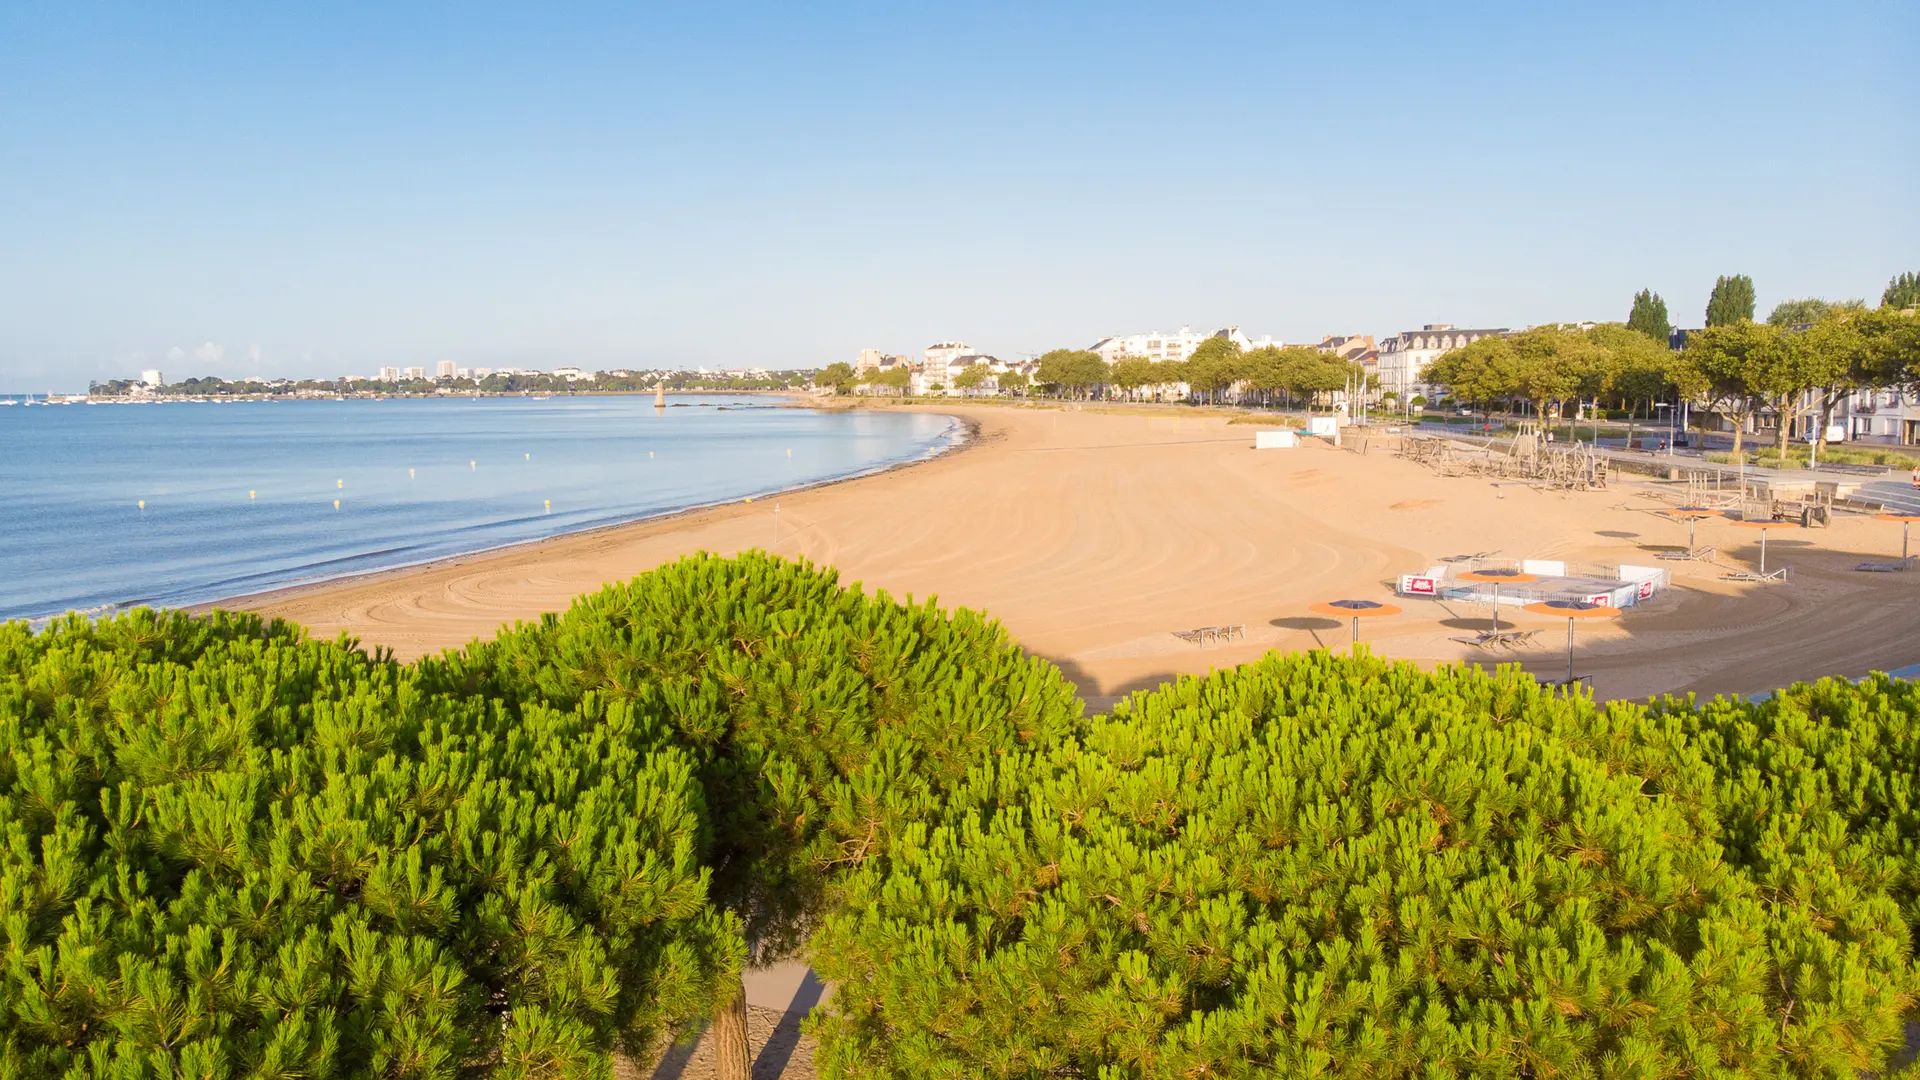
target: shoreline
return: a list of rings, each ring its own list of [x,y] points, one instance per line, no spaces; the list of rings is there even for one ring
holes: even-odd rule
[[[604,523],[534,539],[521,540],[411,563],[297,582],[255,592],[234,594],[177,608],[192,614],[203,614],[215,610],[249,610],[252,606],[297,601],[317,592],[379,582],[408,575],[463,565],[470,561],[537,549],[543,546],[648,526],[658,525],[766,498],[822,489],[887,475],[958,455],[978,444],[978,421],[952,414],[932,413],[951,417],[959,426],[958,434],[948,437],[948,446],[902,461],[744,497],[690,506],[617,522]],[[132,602],[102,613],[113,614],[143,605]],[[808,408],[803,402],[781,407]]]

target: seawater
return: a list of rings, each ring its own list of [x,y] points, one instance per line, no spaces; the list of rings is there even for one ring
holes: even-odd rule
[[[780,407],[762,398],[676,396],[662,409],[649,396],[556,397],[547,400],[516,398],[41,405],[0,408],[0,618],[39,618],[74,610],[97,614],[135,605],[181,606],[411,564],[858,475],[940,452],[964,435],[957,420],[937,415]]]

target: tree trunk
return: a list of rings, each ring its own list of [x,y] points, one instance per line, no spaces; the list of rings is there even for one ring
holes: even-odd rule
[[[751,1057],[749,1049],[747,1024],[748,1020],[743,979],[733,1001],[715,1016],[709,1031],[714,1044],[715,1080],[751,1080]]]
[[[1788,456],[1792,425],[1797,416],[1797,410],[1793,405],[1793,397],[1784,396],[1777,401],[1775,408],[1776,417],[1780,427],[1778,450],[1781,467],[1785,468]]]
[[[1733,433],[1732,452],[1735,463],[1740,463],[1741,459],[1746,412],[1742,411],[1731,414]]]

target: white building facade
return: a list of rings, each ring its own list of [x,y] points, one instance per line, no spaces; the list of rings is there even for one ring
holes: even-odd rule
[[[1406,331],[1387,338],[1379,344],[1376,369],[1383,393],[1391,391],[1403,399],[1416,395],[1432,397],[1431,388],[1422,381],[1427,367],[1442,354],[1486,337],[1506,335],[1507,328],[1461,329],[1449,324],[1426,324],[1419,330]]]
[[[1182,362],[1189,358],[1202,342],[1215,337],[1226,337],[1244,350],[1266,347],[1280,347],[1282,343],[1268,335],[1256,340],[1245,335],[1238,326],[1230,326],[1207,332],[1195,332],[1190,325],[1183,325],[1178,333],[1149,332],[1142,334],[1104,337],[1089,348],[1109,364],[1128,357],[1158,362],[1172,361]]]
[[[950,363],[960,357],[974,355],[971,346],[961,341],[944,341],[928,347],[924,351],[922,364],[916,378],[915,393],[928,393],[936,385],[950,391],[951,385]]]

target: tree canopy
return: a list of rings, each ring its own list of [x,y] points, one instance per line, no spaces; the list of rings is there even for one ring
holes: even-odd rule
[[[902,364],[885,369],[872,369],[859,380],[868,385],[883,387],[898,393],[904,393],[911,386],[912,372]]]
[[[836,362],[826,366],[817,373],[814,380],[816,385],[832,389],[837,394],[849,394],[858,381],[852,366],[844,362]]]
[[[1864,302],[1857,300],[1831,302],[1816,298],[1803,298],[1785,301],[1776,305],[1769,315],[1767,321],[1771,325],[1789,327],[1815,324],[1841,312],[1864,310]]]
[[[1881,306],[1896,309],[1904,309],[1920,307],[1920,274],[1910,271],[1898,275],[1891,279],[1881,299]]]
[[[1033,380],[1040,385],[1055,387],[1073,396],[1087,396],[1111,380],[1111,374],[1106,363],[1099,354],[1089,350],[1055,349],[1042,355],[1039,359]]]
[[[821,1028],[829,1073],[842,1077],[947,1076],[1840,1076],[1873,1069],[1898,1042],[1913,975],[1909,923],[1912,814],[1875,815],[1905,803],[1916,740],[1912,688],[1822,686],[1819,706],[1717,702],[1699,714],[1556,698],[1520,673],[1436,672],[1316,653],[1281,657],[1133,696],[1068,744],[1024,749],[983,766],[921,835],[852,870],[816,944],[816,965],[839,988]],[[1882,724],[1868,745],[1850,744],[1843,719]]]
[[[1723,275],[1716,280],[1705,313],[1705,326],[1712,327],[1752,321],[1755,313],[1755,294],[1752,279],[1745,275]]]
[[[1657,341],[1664,346],[1670,339],[1672,328],[1665,302],[1658,294],[1644,288],[1634,296],[1632,307],[1626,323],[1627,327]]]
[[[1183,365],[1185,380],[1192,391],[1211,400],[1241,377],[1241,365],[1243,354],[1237,343],[1224,336],[1214,336],[1202,341],[1187,358]]]
[[[609,1077],[615,1050],[637,1051],[737,1004],[741,965],[802,948],[836,992],[816,1019],[822,1075],[1158,1078],[1253,1075],[1835,1077],[1883,1073],[1920,986],[1912,961],[1920,902],[1920,687],[1888,678],[1795,687],[1764,701],[1606,703],[1544,687],[1519,671],[1416,667],[1318,652],[1285,656],[1140,693],[1089,719],[1063,677],[982,616],[843,588],[832,573],[754,553],[681,560],[470,647],[406,665],[249,616],[128,615],[0,627],[0,1068],[6,1075],[137,1080],[179,1077]]]

